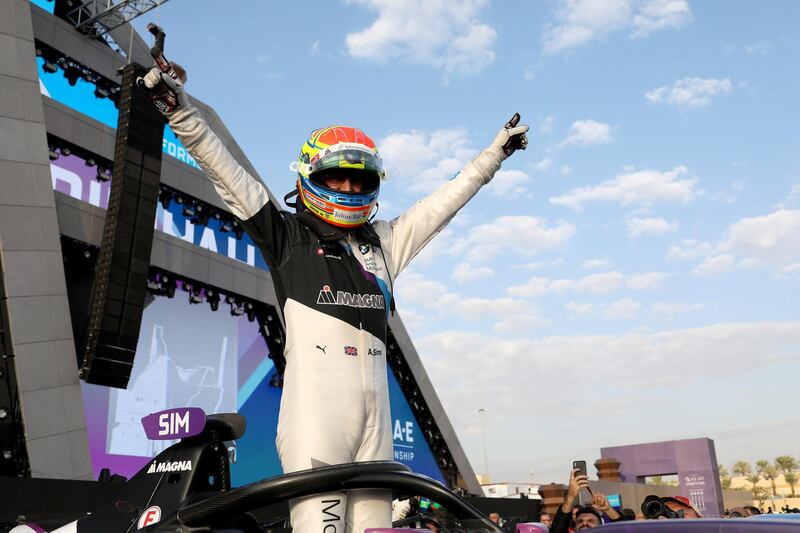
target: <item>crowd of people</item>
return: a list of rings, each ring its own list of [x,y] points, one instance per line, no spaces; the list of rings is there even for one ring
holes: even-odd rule
[[[570,533],[598,527],[605,524],[623,521],[663,519],[692,519],[703,518],[701,514],[688,498],[679,495],[671,496],[648,495],[638,510],[627,508],[618,509],[611,505],[606,495],[590,487],[588,476],[577,469],[573,469],[570,473],[565,495],[561,503],[552,514],[543,508],[539,513],[537,527],[552,533]],[[394,526],[426,528],[437,533],[448,533],[447,512],[435,503],[418,497],[405,500],[395,500],[392,505]],[[498,511],[488,512],[488,518],[508,533],[516,533],[517,524],[530,521],[516,518],[504,519]],[[761,513],[756,507],[729,509],[723,514],[722,518],[734,518]],[[783,512],[798,511],[786,507]]]

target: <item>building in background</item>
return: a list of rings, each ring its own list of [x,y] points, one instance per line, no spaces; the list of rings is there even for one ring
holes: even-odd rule
[[[0,251],[9,297],[10,335],[17,371],[7,385],[18,392],[24,441],[9,444],[8,472],[46,478],[95,479],[102,468],[130,477],[167,443],[148,443],[139,422],[142,415],[173,406],[200,406],[209,412],[237,411],[247,417],[248,431],[231,452],[237,459],[231,470],[236,486],[281,472],[274,444],[281,383],[280,353],[270,349],[267,328],[252,317],[256,304],[274,310],[278,303],[266,263],[167,125],[163,133],[159,199],[151,257],[151,276],[133,371],[127,391],[78,382],[78,359],[111,184],[119,85],[118,68],[130,61],[152,65],[148,44],[126,23],[101,40],[77,31],[66,15],[81,3],[64,0],[10,0],[3,3],[10,15],[0,30],[5,44],[0,49],[0,73],[10,89],[0,105],[0,123],[4,139],[0,150]],[[482,490],[398,314],[391,317],[387,356],[396,459],[435,479],[476,494]],[[259,176],[212,107],[193,99],[228,149],[251,174]]]

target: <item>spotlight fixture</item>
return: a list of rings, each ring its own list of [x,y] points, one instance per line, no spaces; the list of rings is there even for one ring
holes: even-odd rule
[[[90,157],[91,158],[89,158],[85,160],[85,165],[90,167],[96,165],[96,163],[95,159]]]
[[[45,60],[42,66],[43,71],[50,74],[54,73],[58,71],[58,65],[55,63],[51,61],[47,60]]]
[[[206,290],[206,299],[211,307],[212,311],[217,311],[219,307],[220,301],[220,297],[218,293],[213,289],[210,288]]]
[[[247,302],[245,305],[245,311],[247,315],[248,321],[253,322],[255,321],[255,311],[254,306],[251,302]]]
[[[66,147],[62,147],[60,150],[61,155],[68,156],[70,156],[72,153],[70,148]]]
[[[105,87],[98,85],[95,90],[94,93],[95,98],[105,98],[109,97],[110,93],[109,89]]]
[[[182,212],[184,216],[191,219],[191,218],[195,217],[196,211],[195,205],[192,203],[179,201],[178,203],[183,203],[183,207]]]
[[[0,407],[0,420],[3,420],[7,418],[9,413],[6,407]]]
[[[204,299],[203,294],[203,288],[196,287],[189,283],[188,283],[183,286],[189,293],[189,300],[190,304],[197,304],[202,303]]]
[[[7,460],[11,460],[13,456],[12,450],[6,449],[2,452],[3,459]]]
[[[167,190],[163,188],[159,190],[159,200],[163,209],[167,210],[172,200],[172,194]]]
[[[78,79],[83,77],[83,73],[80,69],[70,63],[65,69],[63,73],[64,76],[67,80],[70,86],[75,86]]]
[[[241,225],[237,220],[234,220],[232,226],[233,224],[233,230],[235,233],[237,239],[240,240],[242,239],[244,232],[244,230]]]
[[[201,203],[197,203],[194,207],[194,214],[191,218],[191,222],[195,224],[203,225],[203,226],[207,225],[208,220],[208,216],[207,211]]]
[[[175,294],[176,287],[176,283],[174,279],[167,275],[162,275],[160,278],[160,282],[163,290],[168,298],[173,298]]]
[[[112,174],[110,170],[106,169],[102,169],[98,167],[97,171],[96,178],[99,182],[107,182],[111,180],[112,176]]]
[[[49,157],[51,161],[58,159],[60,155],[58,152],[54,147],[50,146],[48,151]]]
[[[229,220],[221,220],[220,223],[220,231],[224,233],[230,232],[233,231],[234,227],[233,223]]]
[[[244,307],[233,302],[232,304],[231,302],[231,308],[230,312],[231,316],[237,316],[235,317],[242,316],[245,312]]]

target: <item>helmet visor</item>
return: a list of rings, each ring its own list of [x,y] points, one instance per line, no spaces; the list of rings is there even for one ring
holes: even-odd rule
[[[309,176],[325,170],[338,169],[350,169],[375,175],[380,180],[383,176],[383,170],[380,158],[375,154],[369,153],[365,151],[356,149],[344,149],[330,153],[310,162],[310,171]]]

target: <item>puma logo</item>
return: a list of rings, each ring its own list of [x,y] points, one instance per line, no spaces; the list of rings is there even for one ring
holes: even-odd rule
[[[316,349],[318,349],[324,354],[326,354],[326,347],[328,346],[322,346],[316,345]]]

